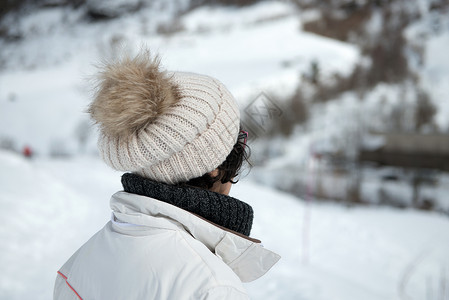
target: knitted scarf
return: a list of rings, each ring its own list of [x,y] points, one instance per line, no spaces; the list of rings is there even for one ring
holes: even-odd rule
[[[122,182],[125,192],[136,194],[153,198],[173,205],[198,215],[211,222],[247,236],[249,236],[251,230],[253,219],[253,211],[251,206],[235,198],[207,190],[188,186],[169,185],[164,183],[156,182],[133,173],[125,173],[122,177]]]

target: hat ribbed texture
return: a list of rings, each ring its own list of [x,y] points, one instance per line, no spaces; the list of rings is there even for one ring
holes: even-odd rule
[[[108,165],[117,170],[133,172],[150,179],[160,182],[171,184],[182,182],[201,176],[215,169],[224,161],[236,142],[238,135],[240,123],[240,115],[235,99],[221,82],[208,76],[190,73],[175,72],[170,74],[172,82],[177,85],[180,95],[180,100],[163,113],[157,116],[155,120],[142,129],[126,136],[113,136],[101,131],[98,142],[98,147],[102,158]]]

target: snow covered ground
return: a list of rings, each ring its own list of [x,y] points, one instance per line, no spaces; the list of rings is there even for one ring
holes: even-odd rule
[[[186,29],[173,36],[158,35],[150,30],[171,12],[158,15],[151,9],[144,10],[137,15],[124,17],[113,22],[90,25],[81,22],[77,23],[77,13],[68,14],[65,10],[51,9],[24,17],[20,25],[30,36],[18,45],[4,45],[4,57],[8,57],[7,71],[0,73],[0,138],[13,139],[19,149],[30,144],[36,152],[46,155],[58,148],[62,151],[72,153],[78,150],[76,131],[88,117],[83,112],[89,100],[89,86],[86,80],[94,71],[92,64],[115,55],[119,44],[131,51],[144,44],[161,55],[164,67],[170,70],[187,71],[207,74],[223,81],[243,107],[262,91],[273,90],[288,93],[295,89],[300,73],[309,69],[311,60],[320,61],[324,74],[349,72],[359,56],[357,48],[351,45],[299,31],[301,21],[292,12],[292,6],[273,1],[263,3],[246,9],[200,8],[180,18]],[[91,139],[91,150],[95,149],[94,135]],[[142,21],[144,17],[149,19],[149,24]],[[206,19],[205,15],[215,16]]]
[[[281,254],[282,260],[262,278],[245,286],[253,299],[343,299],[445,299],[436,297],[442,290],[442,280],[449,280],[449,221],[446,216],[409,210],[365,207],[349,208],[334,204],[320,204],[295,198],[247,180],[243,180],[231,190],[231,195],[250,203],[256,212],[252,236],[262,239],[263,245]],[[120,174],[110,169],[96,157],[80,157],[69,159],[41,159],[29,160],[10,152],[0,151],[1,206],[0,217],[4,225],[0,229],[0,263],[2,270],[0,277],[0,299],[50,299],[57,270],[74,251],[109,220],[110,214],[108,203],[110,195],[120,189]]]

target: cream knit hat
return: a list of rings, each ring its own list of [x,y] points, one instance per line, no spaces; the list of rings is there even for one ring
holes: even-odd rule
[[[238,136],[240,123],[239,109],[234,98],[222,83],[212,77],[190,73],[174,72],[170,73],[161,71],[158,58],[151,59],[147,51],[133,58],[125,58],[113,63],[107,63],[99,74],[97,89],[89,110],[92,117],[100,126],[100,134],[98,144],[100,155],[107,164],[116,170],[132,172],[153,180],[170,184],[184,182],[203,175],[217,168],[226,158],[233,148]]]

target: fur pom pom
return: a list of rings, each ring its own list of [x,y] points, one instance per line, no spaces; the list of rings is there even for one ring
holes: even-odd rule
[[[152,59],[148,51],[145,51],[133,58],[126,57],[114,63],[105,63],[102,67],[102,69],[98,76],[97,88],[92,102],[89,107],[88,111],[95,122],[99,124],[101,128],[106,134],[119,137],[129,135],[144,128],[180,99],[178,87],[170,81],[170,77],[164,72],[160,70],[160,60],[157,56]]]

